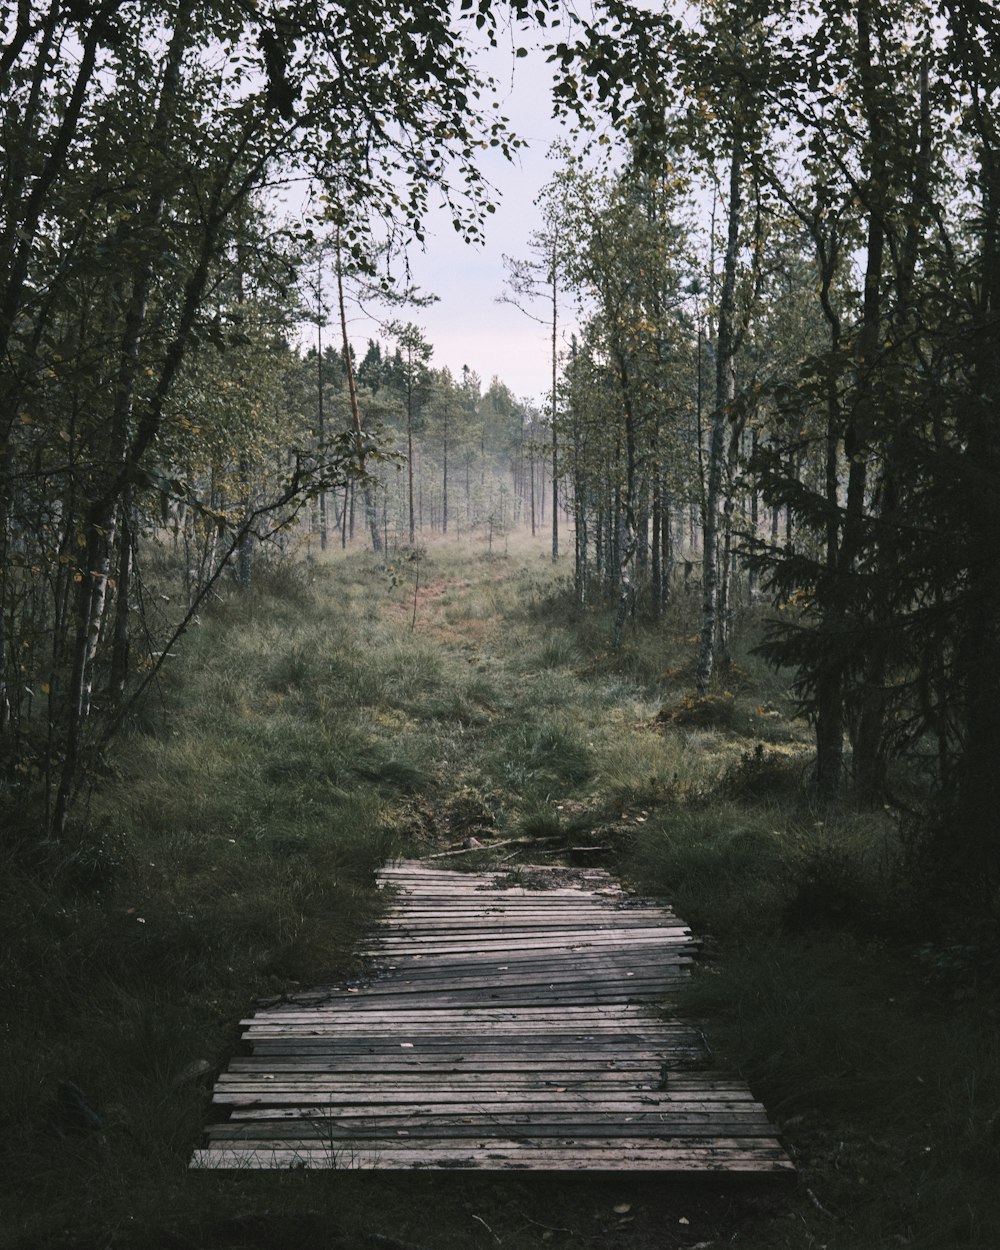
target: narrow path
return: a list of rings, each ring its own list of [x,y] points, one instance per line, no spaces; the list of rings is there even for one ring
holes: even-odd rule
[[[689,974],[694,944],[690,932],[667,908],[631,899],[604,871],[524,867],[511,873],[463,873],[412,860],[385,868],[379,883],[395,897],[366,952],[379,968],[370,983],[319,989],[261,1009],[245,1023],[250,1056],[234,1059],[213,1092],[218,1121],[207,1129],[208,1145],[194,1154],[192,1168],[315,1168],[536,1170],[789,1174],[794,1170],[763,1110],[738,1078],[711,1070],[699,1032],[668,1014],[671,996]]]

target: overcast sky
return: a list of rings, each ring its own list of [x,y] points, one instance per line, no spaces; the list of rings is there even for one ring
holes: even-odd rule
[[[551,73],[542,53],[533,49],[516,64],[509,50],[492,53],[483,63],[500,83],[503,110],[516,133],[530,143],[512,164],[493,151],[483,153],[482,170],[501,194],[495,212],[486,221],[486,247],[474,247],[464,243],[452,226],[450,213],[428,222],[426,250],[411,249],[411,268],[415,284],[439,297],[438,303],[394,314],[419,325],[434,348],[433,367],[449,367],[457,377],[465,364],[481,376],[484,390],[496,373],[518,397],[540,401],[551,386],[550,333],[511,305],[495,302],[505,288],[504,254],[518,258],[528,256],[528,236],[540,223],[533,201],[554,170],[546,161],[547,148],[561,133],[560,124],[551,118]],[[352,324],[352,336],[362,355],[367,336],[377,337],[377,329],[356,319]]]

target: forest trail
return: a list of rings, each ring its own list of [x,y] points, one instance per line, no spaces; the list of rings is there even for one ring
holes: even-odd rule
[[[412,859],[390,865],[379,876],[393,900],[364,954],[374,962],[365,983],[318,988],[263,1005],[243,1024],[250,1054],[233,1060],[214,1088],[215,1120],[190,1166],[200,1169],[518,1170],[791,1175],[794,1170],[762,1108],[739,1078],[713,1070],[700,1032],[668,1012],[672,996],[688,976],[695,942],[688,928],[667,907],[631,897],[604,871],[522,866],[510,871],[463,873]]]

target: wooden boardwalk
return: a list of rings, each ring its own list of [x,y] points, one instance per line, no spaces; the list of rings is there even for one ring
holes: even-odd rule
[[[739,1079],[710,1069],[701,1035],[663,1010],[690,970],[694,939],[668,908],[632,900],[601,870],[522,869],[512,873],[463,873],[412,860],[385,868],[380,883],[395,895],[366,952],[376,968],[369,982],[312,991],[260,1009],[245,1023],[249,1055],[234,1059],[213,1090],[216,1119],[192,1161],[193,1168],[313,1168],[650,1171],[678,1173],[732,1172],[777,1175],[794,1170],[762,1108]]]

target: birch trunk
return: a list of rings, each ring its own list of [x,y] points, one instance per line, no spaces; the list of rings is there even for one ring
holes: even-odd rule
[[[625,421],[625,488],[619,520],[618,605],[615,622],[613,646],[616,650],[621,646],[627,614],[633,610],[635,593],[632,577],[632,567],[635,560],[638,541],[638,529],[636,516],[637,461],[635,418],[626,358],[619,351],[617,361]]]
[[[840,566],[847,576],[864,542],[866,477],[861,470],[854,481],[855,460],[865,460],[882,413],[880,375],[883,329],[882,285],[886,240],[883,218],[888,179],[883,128],[875,78],[870,9],[867,0],[862,0],[857,11],[858,64],[869,145],[869,176],[867,182],[868,236],[861,333],[859,337],[860,377],[859,397],[855,407],[857,421],[850,447],[844,446],[852,461],[844,545],[847,550]],[[886,638],[877,628],[865,662],[865,677],[860,694],[854,737],[854,780],[859,797],[872,803],[882,791],[884,780],[883,740],[886,666]]]
[[[342,253],[339,226],[335,238],[338,306],[342,336],[345,369],[347,376],[350,408],[355,439],[355,446],[359,473],[364,474],[366,460],[364,439],[353,363],[348,335],[343,278]],[[363,498],[367,522],[374,552],[379,553],[383,548],[373,492],[369,483],[363,485]],[[352,494],[351,523],[351,536],[353,539],[353,525],[354,515]]]
[[[734,129],[729,182],[728,229],[720,303],[716,350],[715,407],[711,424],[703,532],[703,588],[702,621],[697,672],[697,690],[700,695],[705,696],[710,689],[715,661],[719,600],[719,534],[725,447],[725,426],[727,415],[735,395],[734,347],[735,303],[741,199],[741,183],[744,158],[742,125],[737,121]]]
[[[551,418],[552,432],[552,559],[555,563],[559,558],[558,480],[557,372],[558,368],[557,335],[558,321],[558,257],[556,241],[553,237],[550,262],[551,298],[551,352],[552,398]]]

